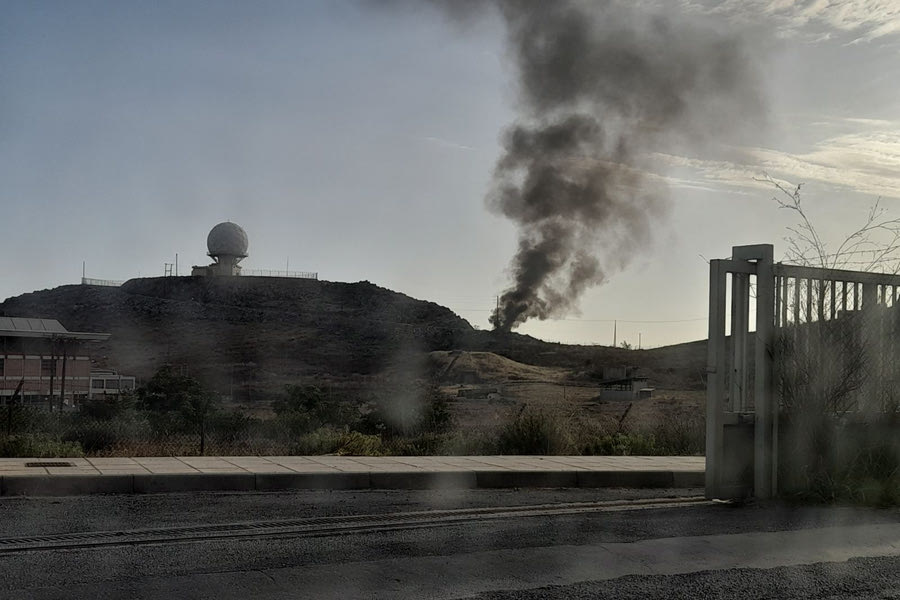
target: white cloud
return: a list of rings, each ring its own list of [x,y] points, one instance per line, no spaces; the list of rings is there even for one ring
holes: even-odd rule
[[[682,6],[686,9],[711,14],[721,15],[734,21],[749,22],[770,21],[782,36],[811,36],[808,41],[820,41],[831,37],[827,31],[812,32],[808,30],[822,27],[841,32],[848,32],[856,36],[852,42],[868,41],[900,32],[900,3],[895,0],[725,0],[718,2],[707,0],[682,0]]]
[[[769,148],[743,148],[738,153],[744,158],[738,162],[692,158],[656,153],[653,158],[664,166],[679,170],[677,177],[671,179],[672,185],[682,186],[688,183],[695,186],[715,184],[743,188],[769,187],[755,180],[766,173],[781,181],[796,183],[813,181],[874,196],[900,198],[900,123],[856,119],[849,122],[881,126],[877,129],[835,136],[818,142],[807,152],[791,153]],[[686,178],[681,174],[684,169],[695,176]]]

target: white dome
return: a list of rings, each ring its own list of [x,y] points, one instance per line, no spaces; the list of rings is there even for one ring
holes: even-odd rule
[[[211,256],[225,256],[246,257],[248,249],[248,238],[246,233],[241,227],[234,223],[230,222],[224,222],[213,227],[209,234],[207,239],[208,253]]]

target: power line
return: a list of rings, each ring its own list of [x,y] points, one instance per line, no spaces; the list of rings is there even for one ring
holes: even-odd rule
[[[584,322],[614,322],[634,324],[649,324],[680,323],[706,321],[708,317],[699,317],[697,318],[669,320],[635,320],[613,319],[583,319],[569,318],[559,319],[557,320]]]
[[[587,322],[610,323],[618,322],[632,324],[656,324],[679,323],[706,321],[708,317],[696,317],[698,318],[666,320],[635,320],[613,319],[588,319],[572,318],[552,319],[558,321]],[[478,309],[456,308],[459,312],[495,312],[491,309]]]

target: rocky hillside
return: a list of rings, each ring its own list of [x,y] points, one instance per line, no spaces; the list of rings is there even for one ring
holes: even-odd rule
[[[448,309],[364,282],[348,284],[311,280],[272,278],[239,278],[229,279],[183,277],[132,279],[119,288],[73,285],[21,295],[0,303],[0,315],[59,319],[69,330],[111,332],[111,340],[92,349],[100,364],[142,377],[150,376],[162,363],[182,364],[208,375],[238,371],[240,380],[249,376],[263,384],[277,373],[279,378],[322,374],[345,375],[374,373],[381,369],[386,358],[405,348],[432,350],[453,348],[455,338],[473,331],[470,325]]]
[[[655,384],[682,390],[699,387],[706,343],[687,344],[649,351],[630,351],[605,347],[552,344],[528,336],[478,331],[449,309],[365,282],[347,283],[281,278],[220,278],[172,277],[132,279],[119,288],[73,285],[16,296],[0,303],[0,315],[59,319],[69,330],[109,332],[111,339],[91,349],[98,365],[146,379],[165,362],[182,366],[212,386],[248,399],[307,378],[356,379],[399,367],[411,356],[437,351],[489,352],[528,365],[565,369],[574,378],[591,379],[602,365],[635,365],[645,368]]]

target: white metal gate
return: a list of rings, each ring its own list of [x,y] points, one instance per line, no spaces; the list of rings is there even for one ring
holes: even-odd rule
[[[900,400],[900,298],[900,275],[773,264],[772,245],[734,246],[731,259],[711,261],[707,391],[706,496],[713,498],[753,497],[768,498],[778,493],[779,414],[788,410],[814,412],[845,420],[898,411]]]

